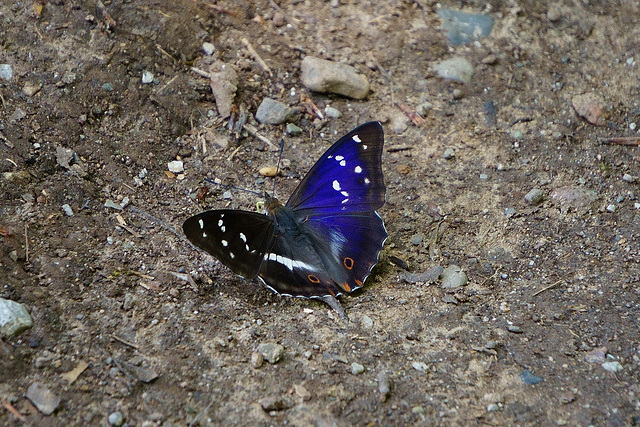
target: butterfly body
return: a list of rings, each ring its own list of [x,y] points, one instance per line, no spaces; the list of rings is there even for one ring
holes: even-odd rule
[[[387,235],[382,219],[375,211],[384,204],[385,190],[381,166],[383,139],[382,127],[376,122],[369,122],[357,128],[343,137],[325,152],[299,185],[285,205],[266,194],[267,215],[239,210],[216,210],[204,212],[187,219],[182,228],[190,241],[216,257],[233,271],[246,278],[258,277],[270,288],[280,294],[311,298],[339,295],[361,287],[375,265]]]

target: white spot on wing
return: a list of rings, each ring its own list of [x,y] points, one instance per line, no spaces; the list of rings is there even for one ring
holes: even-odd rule
[[[203,238],[207,238],[208,236],[206,232],[203,232],[202,235]]]
[[[362,145],[363,150],[367,150],[368,146],[365,144]]]
[[[370,180],[369,178],[365,178],[364,181],[364,183],[368,185],[369,183],[370,185]]]
[[[250,250],[249,246],[247,245],[245,245],[245,248],[248,253]]]
[[[344,158],[344,156],[340,155],[336,156],[335,155],[335,160],[338,161],[342,161]]]
[[[344,197],[348,197],[349,195],[350,194],[346,191],[341,191],[341,193]]]
[[[246,243],[247,241],[247,239],[245,234],[241,232],[239,235],[241,240]]]
[[[341,203],[344,204],[348,202],[349,200],[349,198],[344,199]]]
[[[354,141],[360,143],[361,141],[361,140],[358,135],[354,135],[353,138]]]
[[[333,189],[337,191],[341,191],[341,188],[340,183],[336,180],[334,180],[332,184]]]
[[[220,228],[223,233],[226,232],[226,226],[221,226]]]
[[[356,166],[354,170],[355,173],[359,174],[361,173],[363,169],[359,166]]]
[[[228,245],[228,241],[224,240],[222,240],[221,243],[224,247],[227,247]]]
[[[344,166],[342,167],[346,166],[346,162],[347,161],[343,160],[339,162],[340,166]]]
[[[223,222],[222,219],[219,219],[218,224],[217,222],[218,226],[218,227],[222,227],[223,226]]]
[[[205,228],[204,227],[204,223],[202,219],[199,219],[199,224],[201,229]]]
[[[312,270],[313,269],[313,265],[300,261],[294,260],[274,253],[264,254],[264,260],[275,261],[280,264],[284,265],[286,267],[291,271],[295,268],[301,269]]]
[[[231,252],[230,251],[229,255],[231,259],[234,259],[235,257],[235,255]]]

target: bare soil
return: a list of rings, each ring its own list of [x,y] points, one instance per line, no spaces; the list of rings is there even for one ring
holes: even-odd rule
[[[640,263],[638,189],[639,147],[602,142],[609,137],[635,137],[640,119],[640,7],[636,1],[588,2],[569,1],[447,2],[445,6],[493,15],[496,24],[490,37],[465,46],[449,48],[434,1],[148,1],[24,1],[0,1],[0,62],[13,66],[13,80],[0,83],[0,172],[9,174],[0,179],[0,297],[24,303],[34,319],[34,328],[0,343],[0,397],[25,417],[22,422],[2,406],[0,425],[108,425],[108,414],[121,410],[127,426],[177,425],[627,425],[639,422]],[[277,162],[277,155],[251,134],[230,132],[218,116],[208,80],[191,69],[207,67],[202,42],[215,44],[214,57],[236,66],[239,76],[236,105],[253,114],[265,96],[299,106],[301,58],[311,55],[350,64],[368,77],[373,91],[359,102],[334,95],[307,93],[322,111],[328,104],[343,112],[342,118],[319,120],[302,111],[293,120],[304,132],[285,139],[285,170],[275,189],[284,201],[324,149],[358,124],[371,120],[382,121],[386,135],[384,165],[388,204],[380,211],[390,235],[380,262],[362,290],[340,299],[351,321],[345,324],[327,306],[315,301],[279,297],[256,282],[243,280],[157,222],[178,230],[188,216],[209,208],[231,207],[254,210],[258,197],[214,187],[204,199],[195,197],[207,178],[258,191],[272,190],[273,180],[256,172]],[[438,283],[409,280],[392,256],[406,261],[412,274],[456,264],[467,273],[469,285],[448,291]],[[466,85],[438,78],[432,66],[456,54],[465,57],[477,68],[471,82]],[[43,384],[63,400],[53,415],[41,415],[23,395],[34,381]],[[590,92],[603,99],[601,127],[577,116],[571,99]],[[286,349],[280,362],[254,367],[250,359],[260,343],[279,343]],[[399,105],[413,111],[425,102],[431,103],[420,126],[411,123]],[[258,126],[259,133],[277,143],[284,136],[283,126]],[[603,348],[616,373],[584,359]],[[535,187],[543,191],[546,201],[532,206],[522,197]],[[167,163],[180,158],[185,164],[184,177],[168,174]],[[268,74],[247,50],[245,38],[273,72]],[[84,362],[89,365],[75,380],[64,375]],[[104,205],[130,200],[122,212]],[[143,71],[152,72],[154,83],[141,84]],[[61,149],[70,150],[69,164],[60,161]],[[364,365],[363,373],[352,374],[353,362]],[[528,385],[527,371],[543,381]],[[448,147],[456,150],[452,160],[442,157]],[[215,139],[229,142],[225,149],[214,145]]]

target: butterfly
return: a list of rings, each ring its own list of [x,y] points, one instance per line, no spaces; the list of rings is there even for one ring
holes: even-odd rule
[[[210,210],[188,218],[183,225],[184,234],[193,244],[211,254],[238,275],[248,279],[258,278],[268,287],[277,293],[289,296],[324,299],[331,298],[361,288],[377,262],[382,248],[388,236],[383,221],[376,211],[384,204],[386,188],[384,183],[381,162],[384,139],[382,125],[377,122],[369,122],[358,127],[341,138],[326,151],[311,169],[284,205],[266,193],[267,215],[243,210]]]

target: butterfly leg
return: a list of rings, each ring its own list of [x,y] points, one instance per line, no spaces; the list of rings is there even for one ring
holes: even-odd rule
[[[336,297],[332,295],[321,296],[320,299],[332,308],[339,316],[343,321],[348,322],[349,320],[345,312],[340,303]]]

